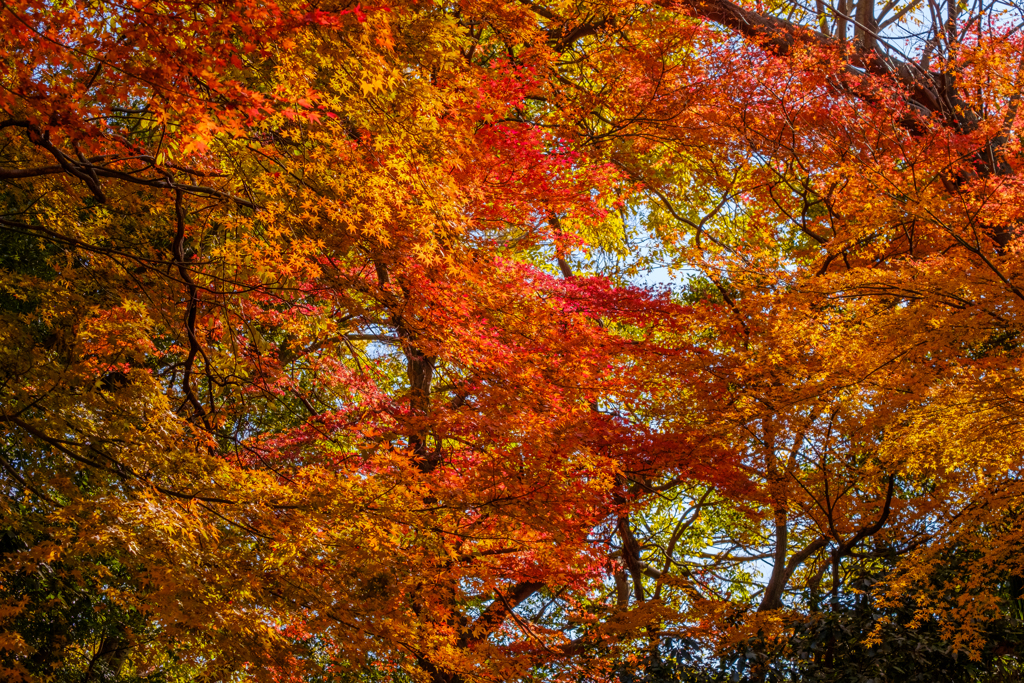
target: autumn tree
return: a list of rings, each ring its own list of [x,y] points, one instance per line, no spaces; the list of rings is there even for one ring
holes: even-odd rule
[[[613,214],[615,169],[586,159],[558,135],[507,117],[536,90],[550,52],[540,51],[533,65],[501,57],[506,45],[521,51],[537,36],[528,11],[495,15],[490,34],[470,39],[449,8],[406,6],[364,10],[356,6],[102,4],[76,7],[29,3],[5,8],[4,182],[4,391],[5,675],[11,678],[305,678],[367,665],[437,680],[508,679],[581,648],[577,606],[599,587],[608,559],[607,520],[624,519],[623,472],[670,472],[728,487],[731,473],[695,424],[654,427],[615,407],[643,391],[632,378],[663,354],[656,343],[612,329],[612,321],[680,329],[691,314],[668,297],[595,277],[556,276],[544,254],[556,240],[574,244],[579,228],[601,229]],[[528,603],[554,615],[548,625],[532,624],[517,613]],[[682,374],[696,351],[675,349]],[[38,634],[74,623],[56,642]],[[474,48],[488,51],[486,63],[470,58]]]
[[[1012,607],[1019,565],[1017,262],[1020,42],[1015,8],[914,3],[740,6],[724,0],[702,2],[300,4],[233,1],[205,3],[6,4],[0,129],[2,396],[3,665],[8,678],[330,679],[356,675],[437,681],[606,678],[651,670],[674,642],[696,657],[759,641],[783,663],[804,655],[778,645],[847,614],[866,577],[877,611],[910,631],[937,616],[936,639],[967,659],[995,651],[989,628]],[[824,639],[826,666],[836,671],[848,642]],[[890,632],[861,618],[866,648]],[[755,679],[773,671],[767,656],[749,670]]]
[[[1018,78],[1017,15],[1009,8],[898,4],[803,8],[786,4],[777,15],[724,2],[675,4],[649,20],[667,31],[645,44],[630,36],[631,60],[616,52],[624,33],[601,28],[613,19],[584,20],[596,39],[580,44],[566,70],[585,122],[571,124],[641,189],[641,216],[656,241],[648,262],[699,274],[686,284],[692,300],[715,303],[729,313],[697,334],[713,349],[706,371],[730,389],[704,408],[730,436],[761,496],[740,504],[687,484],[672,501],[659,502],[636,518],[646,533],[621,549],[636,548],[647,589],[632,592],[664,599],[669,586],[691,621],[682,634],[709,642],[709,619],[727,640],[774,632],[784,643],[787,620],[805,610],[840,609],[861,576],[889,567],[874,588],[882,606],[912,599],[916,625],[941,614],[943,642],[969,659],[991,649],[985,626],[1005,617],[1015,598],[1002,590],[1016,573],[1016,447],[1004,439],[1016,420],[1008,403],[1017,363],[1015,257]],[[958,574],[941,572],[952,553],[966,565]],[[859,634],[876,645],[885,628]],[[650,488],[663,498],[671,478]],[[579,65],[614,54],[590,70]]]

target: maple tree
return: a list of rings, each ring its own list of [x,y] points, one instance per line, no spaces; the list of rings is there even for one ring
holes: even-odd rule
[[[794,608],[839,610],[858,573],[890,567],[875,589],[883,598],[878,624],[860,637],[877,645],[884,636],[885,605],[911,596],[917,606],[911,625],[942,615],[942,637],[967,659],[980,656],[988,625],[999,619],[1005,578],[1016,574],[1016,448],[1004,440],[1014,412],[1006,401],[1012,384],[1003,373],[1016,366],[1014,266],[1016,121],[1018,61],[995,56],[1017,54],[1015,24],[981,8],[937,22],[912,61],[903,35],[884,37],[860,13],[854,35],[847,37],[842,7],[809,14],[814,30],[726,3],[693,3],[690,12],[744,34],[755,44],[715,53],[715,83],[678,63],[656,75],[663,101],[650,97],[622,113],[621,120],[646,126],[647,134],[632,133],[631,154],[645,141],[644,156],[625,156],[626,171],[650,193],[665,263],[704,274],[693,293],[716,299],[731,310],[712,335],[726,351],[707,369],[729,384],[732,402],[706,407],[734,434],[752,478],[763,486],[762,517],[737,516],[735,504],[697,491],[645,518],[649,583],[659,598],[669,569],[696,628],[685,634],[707,637],[707,619],[721,618],[720,632],[771,634],[782,644]],[[955,549],[971,568],[929,585]],[[833,645],[822,649],[832,676],[844,675]],[[679,541],[698,531],[689,553]],[[716,140],[704,155],[700,141]]]
[[[833,675],[855,648],[934,625],[937,641],[965,659],[1010,655],[994,635],[1019,597],[1019,391],[1018,110],[1022,47],[1013,7],[910,2],[740,6],[725,0],[609,3],[403,2],[370,8],[348,3],[223,1],[58,3],[25,0],[4,6],[0,331],[3,443],[0,666],[9,680],[85,679],[572,680],[680,674],[660,658],[667,643],[725,657],[727,674],[762,677],[800,660]],[[765,654],[740,665],[725,653],[757,643]],[[822,653],[808,655],[786,639],[820,636]],[[870,578],[871,621],[852,608]],[[855,639],[842,640],[820,624],[858,624]]]

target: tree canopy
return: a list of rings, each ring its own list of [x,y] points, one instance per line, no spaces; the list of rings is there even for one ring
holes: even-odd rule
[[[0,122],[0,678],[12,681],[386,681],[444,683],[523,681],[1011,681],[1024,669],[1024,379],[1024,174],[1019,106],[1024,79],[1024,13],[1014,2],[722,0],[405,0],[369,7],[341,0],[11,0],[2,6]]]

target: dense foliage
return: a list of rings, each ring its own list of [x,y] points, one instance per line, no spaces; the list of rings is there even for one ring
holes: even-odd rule
[[[1011,681],[1024,669],[1022,479],[1024,282],[1021,93],[1024,81],[1024,17],[1014,3],[839,0],[838,4],[715,0],[394,2],[369,8],[341,0],[14,0],[3,5],[0,81],[0,679],[12,681],[623,681]]]

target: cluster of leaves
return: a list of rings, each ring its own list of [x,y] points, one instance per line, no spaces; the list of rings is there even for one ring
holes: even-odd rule
[[[1016,656],[1024,639],[1024,628],[1018,600],[1006,599],[1017,606],[1011,613],[986,625],[986,646],[977,659],[951,648],[935,620],[917,624],[917,608],[910,600],[885,609],[872,599],[871,590],[876,581],[866,578],[852,582],[859,595],[826,611],[795,617],[785,637],[768,637],[764,634],[736,643],[716,655],[703,648],[701,642],[694,639],[666,639],[634,661],[619,668],[617,674],[622,683],[706,683],[784,681],[827,681],[837,683],[861,683],[897,681],[928,682],[937,680],[962,682],[979,681],[999,682],[1019,679],[1021,668]],[[1007,589],[1021,586],[1017,579]],[[870,643],[865,636],[875,634]]]

